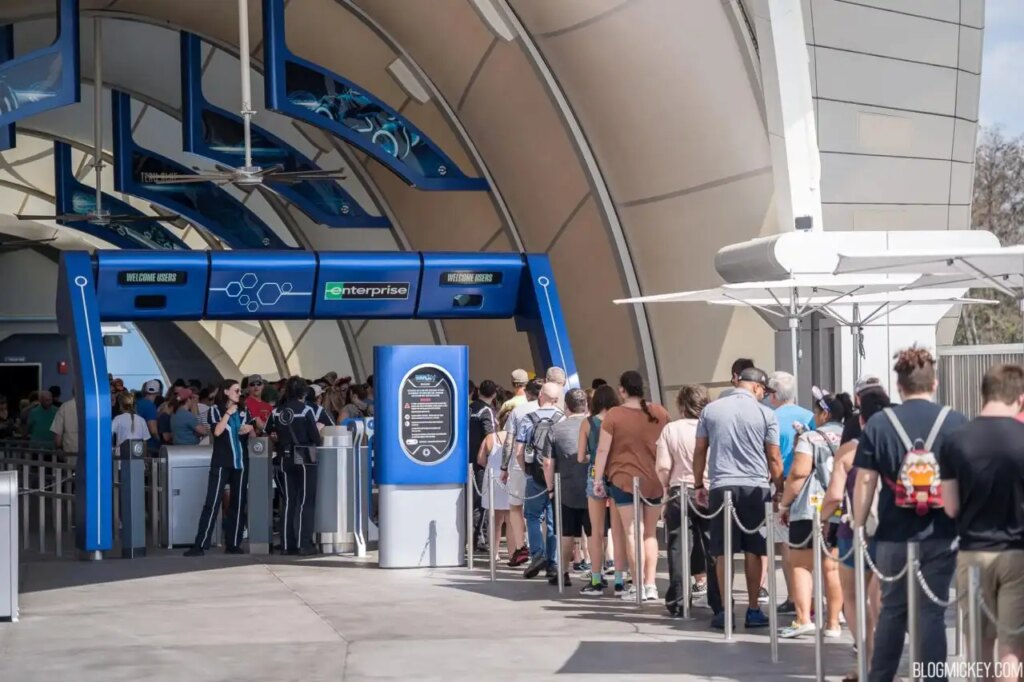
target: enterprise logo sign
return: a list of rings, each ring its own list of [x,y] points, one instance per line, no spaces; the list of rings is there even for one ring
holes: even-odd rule
[[[408,299],[411,284],[407,282],[329,282],[325,284],[324,301],[357,300],[403,300]]]

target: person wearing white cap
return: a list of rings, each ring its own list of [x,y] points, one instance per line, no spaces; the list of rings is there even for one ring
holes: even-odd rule
[[[144,383],[142,387],[142,399],[136,402],[136,415],[145,420],[151,437],[147,442],[147,449],[152,452],[159,450],[160,444],[157,427],[157,410],[156,401],[160,396],[162,388],[161,382],[155,378]]]

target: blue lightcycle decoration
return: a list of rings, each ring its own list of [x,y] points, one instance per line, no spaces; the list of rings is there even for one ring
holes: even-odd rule
[[[135,249],[142,248],[172,250],[188,248],[179,238],[158,222],[136,223],[113,219],[108,223],[100,224],[83,220],[57,220],[61,224],[102,239],[124,249]],[[74,175],[70,145],[62,142],[54,142],[55,197],[56,213],[60,215],[75,214],[94,215],[97,211],[95,190],[79,182]],[[128,204],[104,192],[103,199],[104,210],[113,216],[143,216],[144,214]]]
[[[34,115],[80,101],[79,68],[79,0],[59,0],[57,4],[58,18],[58,31],[56,40],[49,46],[0,63],[0,126],[4,127]],[[12,36],[7,28],[5,42],[9,42]]]
[[[13,25],[0,26],[0,65],[14,59],[14,46]],[[9,123],[0,127],[0,151],[2,151],[14,148],[16,143],[16,132],[14,123]]]
[[[263,0],[264,35],[265,95],[267,107],[324,129],[359,148],[384,165],[410,185],[426,190],[464,190],[485,191],[490,188],[485,178],[469,177],[427,136],[397,111],[366,90],[319,65],[291,54],[286,44],[284,0]]]
[[[176,185],[147,183],[140,180],[146,174],[190,174],[190,170],[178,163],[137,145],[132,135],[131,97],[125,93],[114,90],[112,94],[113,114],[115,189],[153,202],[179,214],[191,222],[208,230],[234,249],[288,248],[272,229],[235,198],[211,182]]]
[[[194,34],[181,32],[181,49],[183,150],[237,167],[244,165],[243,123],[240,116],[210,104],[203,95],[202,76],[202,40]],[[308,180],[288,184],[273,181],[272,175],[263,184],[296,206],[318,223],[332,227],[390,227],[387,217],[371,215],[334,179]],[[288,172],[320,170],[315,164],[286,142],[263,129],[252,126],[252,157],[255,164],[262,167],[281,166]]]

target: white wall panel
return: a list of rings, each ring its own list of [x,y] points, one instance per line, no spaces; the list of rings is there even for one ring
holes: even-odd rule
[[[822,198],[823,202],[911,203],[925,203],[946,204],[949,195],[950,165],[949,161],[940,161],[885,157],[853,156],[838,154],[822,154]]]
[[[977,123],[972,122],[961,119],[955,119],[954,137],[953,146],[953,160],[966,162],[973,162],[975,158],[975,153],[977,133]]]
[[[812,0],[815,45],[828,46],[956,68],[958,51],[958,25],[940,22],[833,0]]]
[[[981,29],[977,29],[966,27],[960,27],[959,46],[959,56],[958,67],[963,70],[975,73],[980,73],[982,64],[982,54],[983,32]]]
[[[874,205],[846,204],[825,204],[823,210],[825,229],[829,231],[874,231],[897,230],[934,230],[945,229],[947,221],[947,207],[914,205],[898,206],[878,204]]]
[[[980,76],[964,72],[958,72],[958,80],[956,88],[956,108],[955,113],[958,117],[973,121],[977,121],[980,98]]]
[[[949,200],[951,204],[966,204],[972,201],[974,163],[965,163],[953,162],[951,165],[951,171],[952,175],[950,185],[950,195]]]
[[[973,228],[971,216],[971,206],[967,205],[952,205],[948,207],[949,209],[949,230],[965,230]]]
[[[849,2],[865,6],[889,10],[893,13],[901,13],[933,18],[949,22],[957,22],[960,13],[959,0],[848,0]]]
[[[815,49],[818,75],[818,96],[826,98],[949,115],[954,114],[956,97],[956,71],[949,69],[833,50]]]
[[[819,148],[825,152],[849,152],[937,158],[948,158],[950,149],[950,138],[953,132],[954,120],[948,117],[908,112],[826,100],[820,100],[818,106]]]

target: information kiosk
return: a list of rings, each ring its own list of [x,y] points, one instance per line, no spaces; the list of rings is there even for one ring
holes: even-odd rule
[[[379,492],[379,565],[383,568],[458,566],[464,562],[465,494],[468,430],[468,354],[466,346],[376,346],[374,354],[375,377],[377,381],[375,451]]]

